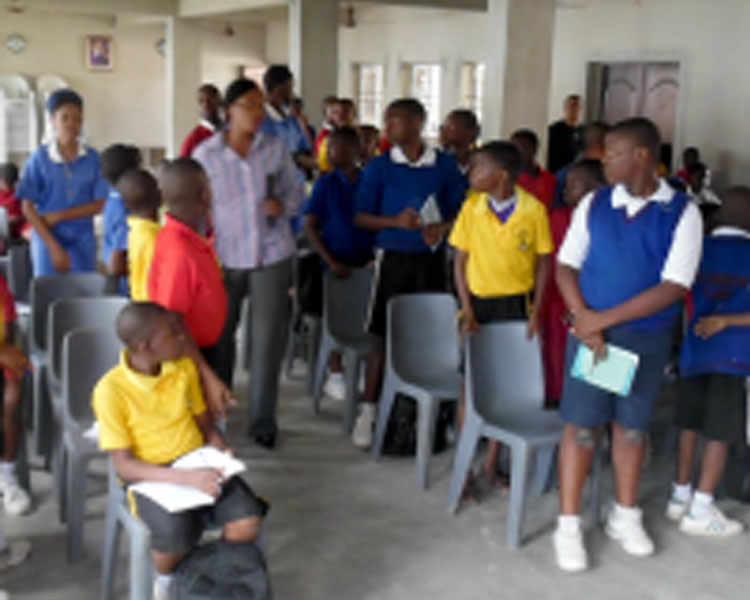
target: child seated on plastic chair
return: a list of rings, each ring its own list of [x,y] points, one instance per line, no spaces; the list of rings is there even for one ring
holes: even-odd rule
[[[2,366],[3,408],[2,426],[3,424],[3,446],[0,458],[0,494],[5,512],[9,515],[21,515],[29,511],[31,504],[29,493],[20,486],[15,472],[15,464],[21,440],[22,389],[21,382],[25,371],[30,367],[27,357],[9,341],[11,328],[16,319],[15,303],[4,276],[0,275],[0,366]]]
[[[170,312],[155,303],[130,303],[122,311],[117,320],[117,333],[126,346],[119,363],[98,382],[93,395],[93,406],[99,423],[101,448],[110,452],[119,477],[128,484],[144,481],[161,481],[193,487],[217,499],[213,505],[179,512],[169,512],[158,503],[132,490],[127,491],[132,511],[149,527],[155,568],[158,572],[154,589],[154,600],[170,598],[171,573],[196,544],[208,524],[223,527],[223,539],[237,543],[255,543],[268,507],[239,477],[224,478],[219,470],[210,468],[192,469],[176,469],[169,466],[178,458],[207,444],[224,451],[230,451],[221,433],[214,427],[205,403],[196,366],[185,354],[182,327]]]

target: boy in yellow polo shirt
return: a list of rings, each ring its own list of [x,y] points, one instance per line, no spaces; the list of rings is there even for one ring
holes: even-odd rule
[[[207,444],[229,451],[222,435],[213,425],[206,407],[196,366],[185,354],[185,343],[181,333],[183,329],[171,313],[155,303],[129,303],[118,316],[117,331],[126,347],[121,356],[120,364],[108,372],[98,383],[93,394],[93,406],[99,424],[101,448],[110,452],[119,477],[128,484],[144,481],[162,481],[194,487],[216,498],[214,505],[178,512],[170,512],[145,496],[135,493],[130,494],[134,511],[150,528],[153,559],[158,575],[155,584],[154,599],[169,598],[172,571],[198,541],[207,523],[222,526],[224,540],[239,543],[254,543],[268,506],[239,477],[223,478],[219,470],[207,468],[187,470],[171,468],[170,464],[180,457]]]
[[[474,334],[480,326],[492,322],[514,320],[527,320],[529,337],[539,333],[538,306],[541,302],[551,266],[551,255],[554,250],[546,209],[540,201],[515,184],[521,169],[521,155],[513,144],[502,141],[492,141],[479,148],[472,158],[470,173],[471,192],[464,203],[448,242],[456,249],[454,275],[462,312],[462,334]],[[489,446],[483,473],[494,483],[499,445],[493,441]],[[463,417],[463,400],[459,417]]]
[[[158,214],[161,203],[161,197],[156,179],[147,171],[140,169],[132,169],[124,174],[120,179],[117,186],[129,215],[127,219],[128,225],[127,256],[129,272],[130,296],[133,301],[144,301],[149,300],[147,290],[148,276],[152,261],[156,239],[161,227]]]

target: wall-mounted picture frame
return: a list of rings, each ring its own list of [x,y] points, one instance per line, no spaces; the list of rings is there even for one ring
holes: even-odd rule
[[[114,67],[114,39],[110,36],[99,35],[95,36],[87,36],[85,46],[85,63],[87,69],[97,71],[111,71]]]

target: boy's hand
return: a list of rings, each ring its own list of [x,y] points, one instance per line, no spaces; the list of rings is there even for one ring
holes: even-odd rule
[[[227,406],[237,406],[237,401],[228,387],[215,374],[211,373],[211,375],[204,376],[204,392],[207,404],[214,422],[218,422],[221,419],[227,419]]]
[[[433,246],[439,243],[444,236],[445,232],[444,224],[440,223],[436,223],[434,224],[426,225],[422,230],[423,240],[427,246]]]
[[[460,333],[462,337],[470,336],[477,333],[479,330],[479,325],[473,311],[464,311],[460,326]]]
[[[415,231],[419,229],[421,225],[421,221],[418,213],[412,207],[407,207],[395,217],[397,227],[411,231]]]
[[[71,268],[71,259],[65,250],[61,246],[57,245],[49,249],[52,264],[56,271],[63,274],[68,272]]]
[[[280,217],[284,215],[284,206],[282,202],[278,199],[274,198],[267,198],[264,202],[265,210],[268,217],[276,218]]]
[[[32,368],[29,360],[23,352],[15,346],[8,343],[0,345],[0,364],[8,369],[15,377],[19,379],[23,376],[25,371]]]
[[[719,333],[727,328],[728,324],[726,319],[723,316],[717,315],[715,316],[709,316],[699,319],[694,328],[694,331],[697,336],[702,338],[707,339]]]
[[[596,334],[600,334],[606,328],[606,324],[603,322],[602,313],[598,311],[594,311],[589,309],[582,309],[574,314],[572,325],[572,329],[576,336],[580,339],[588,338]]]
[[[43,219],[48,228],[52,228],[58,224],[61,220],[59,211],[53,211],[42,215],[42,219]]]
[[[195,488],[215,498],[220,495],[224,478],[219,470],[211,468],[203,468],[199,469],[194,469],[184,470],[183,484]]]
[[[597,333],[584,338],[579,336],[580,341],[591,349],[594,354],[594,363],[606,358],[606,341],[601,333]]]
[[[329,263],[329,266],[334,275],[340,278],[348,278],[352,272],[351,268],[343,263],[334,260]]]

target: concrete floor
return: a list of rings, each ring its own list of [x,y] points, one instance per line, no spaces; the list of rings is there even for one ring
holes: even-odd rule
[[[266,525],[269,536],[268,557],[276,600],[493,600],[527,598],[639,600],[748,599],[750,542],[747,534],[725,542],[684,537],[662,515],[672,468],[669,462],[654,460],[647,470],[642,492],[647,524],[659,548],[655,557],[639,561],[626,555],[599,530],[590,531],[588,539],[593,565],[591,572],[575,576],[564,576],[555,566],[549,539],[557,508],[554,492],[529,501],[526,523],[526,543],[519,552],[504,549],[507,498],[499,494],[464,508],[455,518],[445,511],[452,452],[443,453],[433,461],[432,486],[426,493],[416,489],[412,459],[387,459],[375,465],[366,454],[355,449],[340,435],[340,404],[325,400],[321,417],[315,417],[299,382],[284,382],[280,407],[282,435],[279,448],[271,453],[249,445],[243,437],[243,413],[238,410],[230,427],[230,438],[239,456],[247,460],[250,483],[274,504]],[[15,600],[85,600],[98,598],[99,559],[103,529],[105,480],[102,468],[90,479],[86,529],[87,559],[72,568],[65,563],[64,531],[50,497],[50,477],[36,468],[32,477],[37,510],[26,518],[4,518],[7,536],[27,536],[35,547],[27,564],[1,576],[0,587],[8,588]],[[750,507],[728,502],[722,506],[750,526]],[[127,566],[123,561],[117,588],[120,598],[128,598],[125,580]],[[609,493],[611,474],[605,471],[605,498]]]

